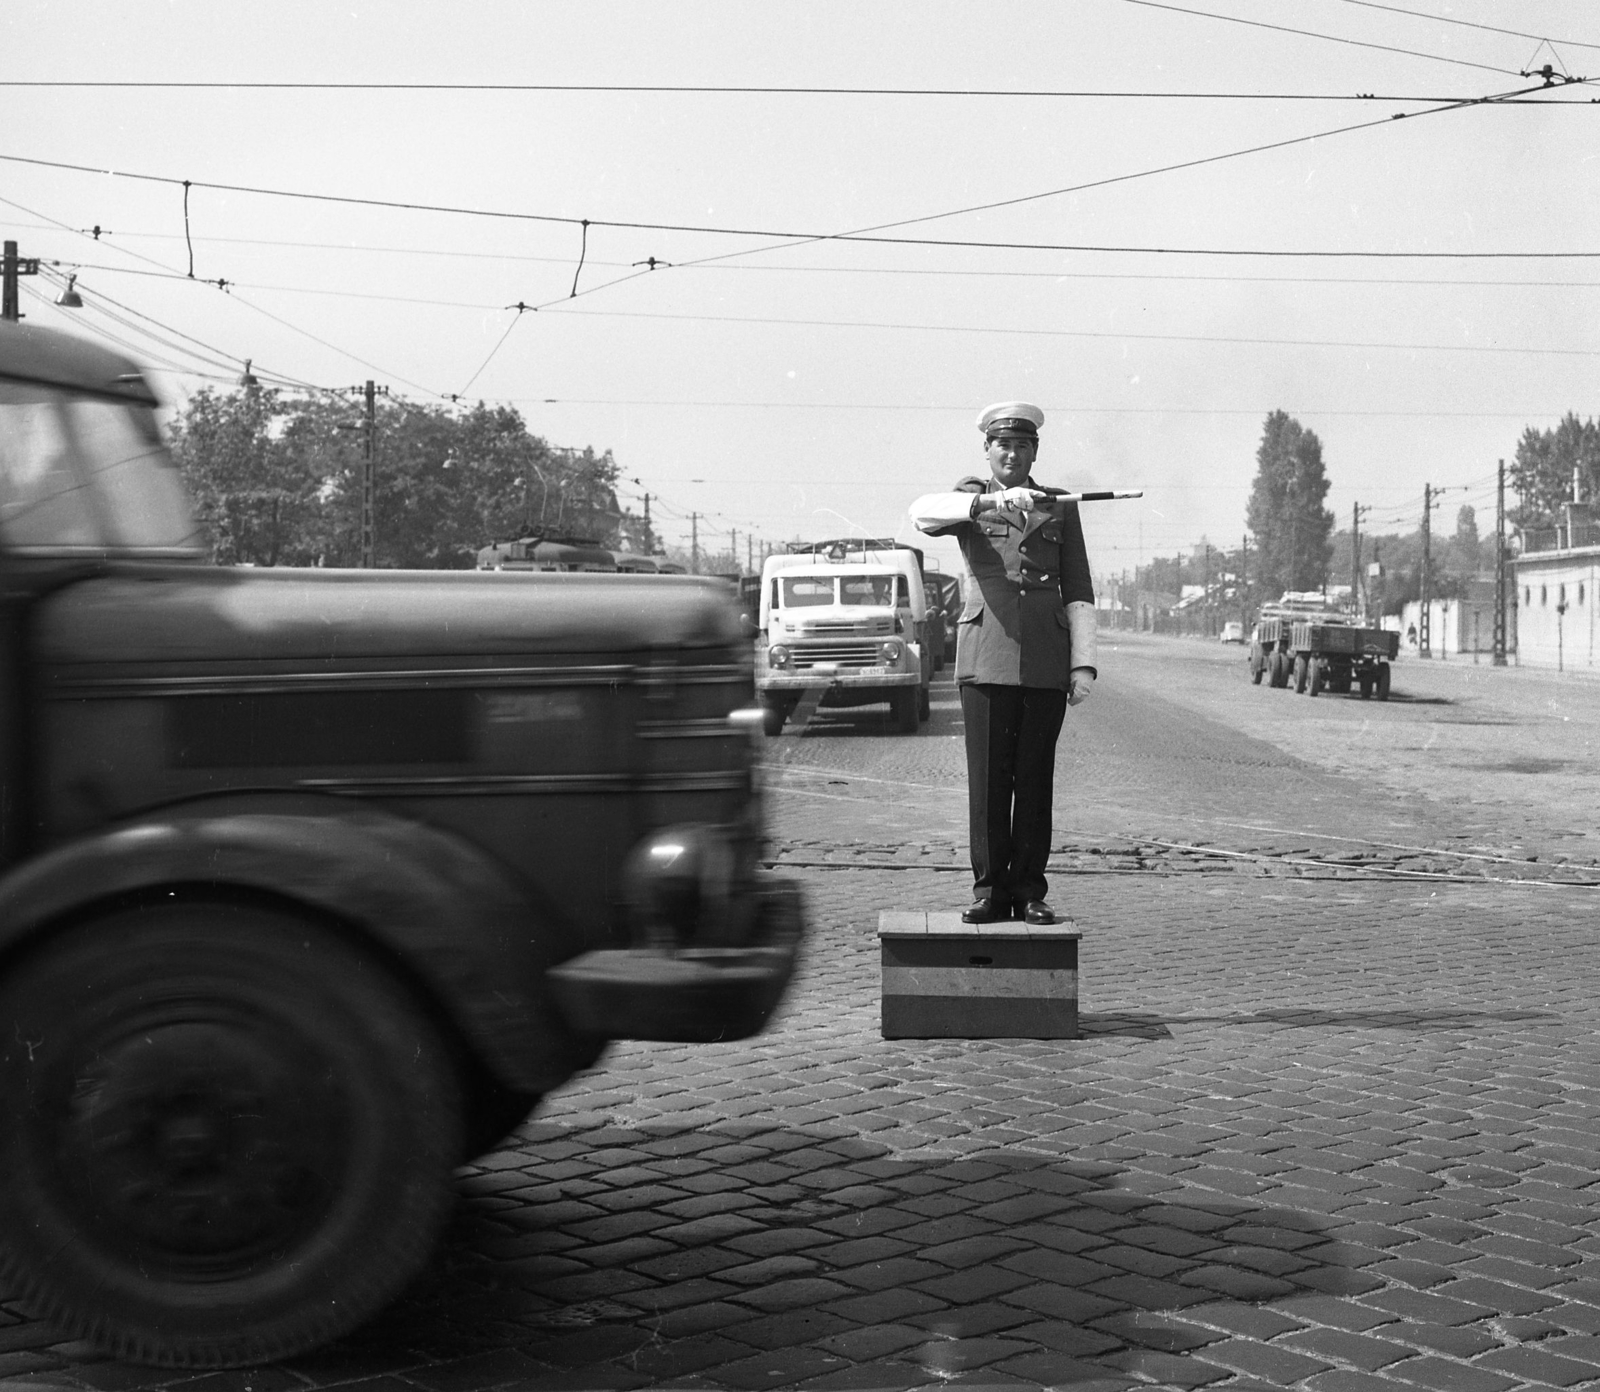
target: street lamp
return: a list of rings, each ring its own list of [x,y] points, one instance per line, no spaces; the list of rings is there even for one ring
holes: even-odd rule
[[[73,309],[81,309],[83,305],[83,300],[75,288],[76,274],[69,275],[65,288],[59,293],[54,302],[57,306]]]

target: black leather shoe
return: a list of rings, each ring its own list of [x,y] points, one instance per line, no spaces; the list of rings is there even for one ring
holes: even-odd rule
[[[1008,905],[1002,904],[991,898],[978,898],[961,916],[961,920],[966,923],[980,924],[1010,919],[1010,909]]]
[[[1027,924],[1035,926],[1043,926],[1056,924],[1061,921],[1056,914],[1045,901],[1029,901],[1026,906],[1022,917]]]

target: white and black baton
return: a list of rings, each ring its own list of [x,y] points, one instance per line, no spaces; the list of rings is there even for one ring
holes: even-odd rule
[[[1035,485],[1024,485],[1043,493],[1058,501],[1071,502],[1092,502],[1139,498],[1143,496],[1143,490],[1109,490],[1080,492],[1076,493],[1048,487],[1039,487]]]

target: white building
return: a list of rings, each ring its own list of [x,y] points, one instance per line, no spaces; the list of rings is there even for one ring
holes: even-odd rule
[[[1465,597],[1431,600],[1429,606],[1429,636],[1431,656],[1447,659],[1459,655],[1490,655],[1493,651],[1495,589],[1493,576],[1480,575],[1467,582]],[[1420,602],[1410,601],[1403,606],[1398,625],[1402,637],[1401,654],[1415,655],[1420,651]],[[1507,653],[1515,652],[1517,645],[1516,601],[1521,597],[1510,593],[1512,581],[1508,574]]]
[[[1546,532],[1531,532],[1525,536],[1525,550],[1514,560],[1518,622],[1518,660],[1521,665],[1593,671],[1597,665],[1596,587],[1600,579],[1600,529],[1591,524],[1572,524]]]

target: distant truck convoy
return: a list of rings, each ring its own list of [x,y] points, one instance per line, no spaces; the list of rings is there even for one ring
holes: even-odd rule
[[[755,683],[769,734],[777,734],[803,697],[814,692],[822,706],[851,706],[887,702],[900,733],[914,733],[929,713],[929,691],[934,663],[921,551],[883,539],[816,542],[770,557],[764,562],[760,603]]]
[[[1286,688],[1292,683],[1296,692],[1316,696],[1325,691],[1347,695],[1356,686],[1362,699],[1388,700],[1391,683],[1391,663],[1398,654],[1398,633],[1380,628],[1363,626],[1353,612],[1334,607],[1326,595],[1316,592],[1286,592],[1278,602],[1262,606],[1250,643],[1249,664],[1254,685],[1266,678],[1271,687]]]
[[[510,541],[494,543],[477,551],[477,570],[565,572],[685,573],[685,568],[662,557],[633,552],[607,549],[596,539],[534,534]]]

